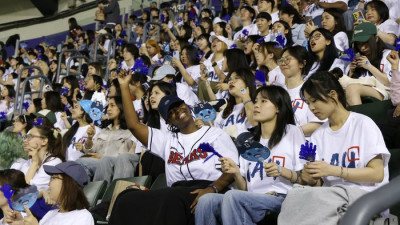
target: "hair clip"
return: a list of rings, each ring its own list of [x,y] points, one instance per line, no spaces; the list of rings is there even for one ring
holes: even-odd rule
[[[310,162],[314,162],[315,160],[316,152],[316,148],[317,146],[312,143],[307,141],[305,144],[301,145],[301,149],[299,154],[299,158],[302,159],[306,160]]]
[[[44,121],[43,118],[35,118],[34,122],[31,124],[34,126],[42,126]]]

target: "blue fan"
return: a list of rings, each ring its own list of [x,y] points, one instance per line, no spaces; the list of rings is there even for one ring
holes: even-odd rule
[[[344,60],[342,61],[353,62],[354,58],[355,58],[355,54],[353,49],[351,48],[346,49],[340,56],[340,59]]]
[[[27,188],[21,189],[18,194],[17,193],[14,197],[15,201],[12,202],[12,208],[15,210],[19,211],[23,211],[25,210],[24,208],[25,206],[29,208],[33,206],[36,201],[38,197],[38,191],[36,187],[37,186],[32,185]]]

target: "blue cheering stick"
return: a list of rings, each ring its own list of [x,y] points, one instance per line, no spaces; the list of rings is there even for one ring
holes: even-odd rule
[[[310,162],[314,162],[315,160],[316,154],[316,150],[317,146],[312,143],[307,141],[305,144],[301,145],[301,149],[299,154],[299,158],[302,159],[306,160]]]
[[[286,38],[282,35],[281,34],[277,36],[275,41],[278,43],[278,44],[273,47],[275,48],[285,48],[286,46]]]
[[[207,152],[214,153],[212,154],[206,158],[203,162],[204,163],[209,160],[212,156],[217,155],[219,158],[224,157],[218,153],[209,143],[202,143],[199,145],[199,149],[204,152]]]
[[[400,50],[400,37],[396,39],[395,44],[396,47],[395,50],[398,51]]]
[[[257,70],[255,73],[255,85],[259,85],[266,86],[266,83],[265,72],[261,70]]]
[[[67,87],[62,87],[61,90],[61,95],[63,96],[67,96],[69,92],[69,88]]]
[[[4,196],[7,200],[10,208],[13,209],[11,199],[13,195],[15,192],[16,191],[12,190],[11,186],[7,184],[3,184],[5,185],[2,185],[0,189],[3,193]]]
[[[28,112],[29,104],[30,106],[29,102],[25,102],[24,101],[23,106],[26,112],[27,110]]]
[[[355,54],[354,50],[351,48],[346,49],[342,54],[341,54],[339,58],[343,60],[343,61],[352,62],[353,62],[354,59],[356,55]]]

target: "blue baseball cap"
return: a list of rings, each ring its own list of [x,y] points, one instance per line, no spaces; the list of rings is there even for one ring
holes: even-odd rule
[[[79,164],[73,161],[68,161],[59,164],[55,166],[43,165],[43,167],[46,173],[50,175],[57,174],[65,174],[72,178],[79,186],[84,187],[84,185],[89,181],[88,176],[86,172],[83,167]]]

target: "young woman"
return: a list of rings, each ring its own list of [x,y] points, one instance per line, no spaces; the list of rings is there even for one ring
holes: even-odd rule
[[[298,175],[296,172],[303,168],[299,158],[299,151],[300,147],[305,141],[304,136],[299,128],[294,125],[294,116],[289,95],[282,87],[276,86],[266,86],[259,88],[256,92],[256,96],[254,106],[253,119],[258,123],[257,132],[253,140],[258,141],[267,148],[270,153],[267,157],[257,160],[257,156],[251,157],[251,155],[258,153],[252,149],[240,153],[239,163],[241,168],[231,159],[226,157],[220,159],[223,173],[232,175],[239,190],[232,190],[223,195],[219,194],[208,194],[200,197],[195,216],[197,224],[255,224],[263,219],[267,210],[270,211],[278,212],[287,192],[298,179]],[[264,157],[262,152],[259,157]],[[239,144],[244,145],[246,142]]]
[[[331,32],[334,36],[334,40],[336,48],[340,51],[344,51],[349,48],[349,41],[346,33],[346,27],[344,21],[343,14],[336,9],[332,8],[327,8],[329,9],[325,9],[323,14],[322,15],[322,27]]]
[[[234,139],[239,135],[244,132],[256,125],[256,123],[253,118],[253,103],[251,100],[255,96],[254,94],[256,89],[254,76],[250,69],[240,68],[232,73],[229,78],[229,93],[228,102],[226,108],[222,112],[218,114],[214,122],[214,126],[223,129],[227,133]]]
[[[220,16],[218,17],[222,18],[227,15],[232,16],[235,10],[233,0],[223,0],[222,8],[220,14]]]
[[[366,85],[360,82],[360,84],[350,84],[345,88],[346,92],[346,98],[349,105],[356,105],[361,104],[361,96],[370,96],[381,100],[385,100],[389,98],[388,87],[390,87],[391,75],[391,65],[386,58],[390,52],[386,47],[384,43],[377,35],[377,30],[375,25],[366,22],[355,27],[355,32],[357,32],[353,39],[355,48],[355,52],[360,54],[360,56],[354,58],[354,60],[350,65],[349,77],[353,78],[366,79],[372,80],[374,83]]]
[[[139,49],[133,44],[126,44],[124,48],[123,49],[123,59],[124,59],[121,64],[120,68],[124,70],[129,70],[129,69],[133,68],[134,64],[136,59],[139,58]]]
[[[41,104],[42,99],[40,98],[35,98],[34,100],[33,98],[32,104],[30,104],[26,113],[28,115],[32,114],[30,113],[35,113],[40,111],[41,109],[42,111],[42,102]]]
[[[301,96],[308,104],[315,116],[322,120],[329,119],[320,128],[313,133],[310,141],[316,146],[316,157],[314,162],[308,162],[303,168],[301,179],[310,185],[325,186],[320,188],[305,188],[301,191],[295,189],[289,193],[282,206],[282,210],[279,216],[278,224],[293,224],[297,220],[301,220],[305,224],[313,224],[318,223],[316,218],[328,218],[326,224],[337,224],[340,218],[337,209],[351,204],[353,199],[382,186],[388,182],[388,165],[390,154],[385,145],[381,132],[375,123],[367,116],[345,110],[346,100],[343,88],[332,74],[325,72],[317,72],[306,81],[301,89]],[[313,204],[317,204],[328,197],[329,201],[324,201],[324,210],[314,207],[309,208]],[[293,205],[302,204],[301,210],[293,212]],[[346,190],[346,197],[336,195],[340,191]],[[319,216],[309,216],[303,209],[312,210],[313,215]],[[343,185],[343,187],[331,187],[334,185]]]
[[[102,91],[103,83],[103,79],[98,75],[94,74],[92,75],[88,75],[85,84],[86,89],[83,99],[95,101],[96,98],[99,98],[99,101],[104,99],[101,96],[105,94]],[[103,100],[102,103],[103,104],[104,104]]]
[[[306,42],[307,41],[304,33],[305,28],[305,24],[301,23],[303,22],[301,17],[299,13],[292,5],[288,4],[287,4],[280,8],[279,15],[279,20],[285,21],[291,27],[292,37],[294,44],[294,45],[298,45],[303,46],[304,42]]]
[[[203,81],[199,85],[199,91],[198,95],[200,100],[210,101],[210,98],[207,93],[206,87],[207,81],[210,85],[214,93],[218,92],[216,86],[218,82],[225,80],[226,76],[221,70],[222,69],[222,65],[224,58],[224,54],[225,50],[227,50],[231,43],[228,39],[221,36],[211,36],[210,41],[212,44],[212,49],[213,53],[202,65],[200,69],[201,75],[203,77]]]
[[[342,70],[343,74],[347,72],[347,68],[342,60],[338,58],[338,53],[332,33],[324,28],[318,28],[310,33],[310,37],[308,43],[308,49],[311,49],[310,54],[314,62],[313,66],[311,68],[309,74],[303,79],[307,80],[310,75],[317,71],[329,71],[336,67]]]
[[[86,157],[79,158],[76,162],[80,163],[85,169],[89,177],[94,181],[106,180],[110,184],[112,180],[119,178],[133,177],[136,166],[138,162],[139,156],[132,152],[130,152],[132,145],[131,139],[132,135],[127,128],[123,111],[121,97],[110,97],[107,108],[108,126],[96,134],[96,131],[92,123],[87,130],[88,137],[84,145],[85,152],[87,153]],[[97,138],[93,138],[95,134]]]
[[[263,43],[259,44],[258,53],[256,53],[256,60],[259,67],[263,66],[267,67],[269,72],[268,75],[268,83],[272,85],[278,85],[284,87],[285,85],[285,77],[282,73],[277,63],[278,59],[280,59],[283,51],[283,48],[275,46],[278,44],[275,42],[261,42]]]
[[[202,62],[203,62],[209,58],[212,53],[211,48],[211,44],[209,41],[209,37],[211,37],[207,34],[200,34],[196,40],[196,43],[198,47],[202,54],[201,55],[199,58],[201,63]]]
[[[282,34],[285,38],[285,46],[288,47],[293,45],[292,32],[290,27],[288,23],[284,21],[280,20],[279,20],[274,23],[273,24],[272,28],[273,34],[275,37],[272,41],[277,41],[277,39],[276,39],[279,34]]]
[[[220,36],[224,36],[222,37],[228,38],[228,32],[226,31],[227,23],[224,21],[220,21],[222,22],[215,23],[213,27],[213,29],[215,33],[215,35]]]
[[[97,75],[101,77],[102,78],[104,78],[104,72],[101,66],[101,64],[93,62],[94,63],[89,63],[88,68],[88,72],[86,77],[88,77],[92,75]]]
[[[71,128],[63,135],[63,146],[67,161],[74,161],[79,158],[83,155],[84,145],[83,145],[86,141],[88,137],[87,130],[92,122],[93,122],[89,115],[82,106],[83,106],[84,102],[80,101],[73,104],[73,108],[71,111],[71,118],[75,121]],[[101,129],[95,126],[96,133],[99,133]]]
[[[32,116],[28,115],[19,115],[15,117],[13,121],[13,128],[12,132],[16,133],[22,137],[22,136],[26,135],[28,131],[32,128],[33,118]]]
[[[74,162],[68,161],[55,166],[44,166],[44,172],[51,176],[49,196],[52,202],[56,203],[60,207],[46,213],[46,215],[38,222],[29,209],[30,208],[24,207],[27,214],[27,216],[23,218],[18,214],[16,221],[28,225],[37,225],[61,224],[94,225],[94,221],[92,215],[88,210],[89,204],[83,191],[83,187],[87,182],[88,180],[84,170],[80,165]]]
[[[151,62],[151,64],[155,64],[156,65],[161,64],[162,59],[160,46],[158,44],[155,40],[147,40],[145,44],[143,45],[142,46],[140,50],[141,50],[141,54],[143,54],[150,58]]]
[[[57,129],[62,130],[66,129],[66,126],[62,118],[62,114],[64,111],[64,107],[61,101],[60,95],[58,92],[52,91],[47,91],[49,92],[45,92],[42,101],[41,100],[42,105],[42,109],[46,109],[51,111],[55,114],[57,122],[53,126]]]
[[[262,36],[256,35],[249,35],[245,42],[243,50],[246,56],[248,64],[252,70],[256,70],[258,66],[255,55],[256,53],[257,52],[253,52],[253,47],[261,37]]]
[[[198,128],[195,124],[188,107],[182,100],[172,95],[163,97],[160,102],[158,108],[162,116],[170,127],[171,131],[167,132],[149,127],[139,122],[130,99],[128,85],[131,75],[119,79],[121,85],[124,111],[126,115],[128,128],[140,142],[145,144],[152,153],[162,157],[165,161],[167,184],[170,188],[147,192],[124,192],[116,202],[110,220],[110,224],[124,224],[134,218],[136,224],[189,224],[194,224],[193,215],[189,212],[194,210],[198,198],[205,193],[217,191],[221,184],[230,180],[216,169],[218,162],[216,157],[203,162],[209,154],[198,149],[201,143],[210,143],[220,154],[237,160],[237,153],[231,139],[220,129],[209,127]],[[128,210],[127,205],[132,205],[133,198],[138,205],[135,211]],[[154,213],[161,216],[147,216]],[[166,216],[173,212],[176,216]],[[183,204],[176,203],[181,201]]]
[[[71,76],[64,77],[61,82],[64,85],[61,87],[66,88],[68,88],[68,92],[65,96],[62,92],[61,95],[61,100],[65,107],[65,109],[68,109],[67,113],[71,113],[72,108],[74,100],[76,101],[81,99],[82,97],[80,93],[80,88],[78,79],[74,76],[70,75]]]
[[[13,86],[9,85],[5,85],[1,87],[1,93],[0,108],[0,112],[5,112],[7,116],[12,114],[14,110],[13,105],[14,107],[15,95],[16,94]]]
[[[393,20],[389,18],[389,11],[388,7],[385,2],[377,1],[371,1],[366,4],[366,12],[365,16],[367,21],[372,23],[376,25],[377,31],[377,35],[382,41],[391,45],[395,45],[395,41],[397,37],[398,31],[398,24]]]
[[[175,58],[172,59],[172,65],[178,69],[182,77],[181,81],[179,82],[189,85],[194,93],[197,93],[198,85],[198,84],[200,80],[200,69],[199,60],[196,56],[197,51],[195,47],[188,45],[183,48],[181,52],[181,58],[180,60]]]
[[[302,100],[301,100],[299,91],[305,81],[302,78],[303,74],[307,74],[312,64],[312,60],[307,51],[304,47],[300,46],[294,46],[288,48],[284,50],[281,58],[278,62],[280,68],[286,79],[286,87],[291,99],[292,103],[293,110],[295,115],[295,119],[296,125],[301,127],[305,136],[309,136],[315,130],[320,126],[321,121],[313,115],[309,109],[307,104]]]
[[[26,184],[35,185],[40,192],[40,195],[43,195],[49,188],[50,176],[45,173],[43,167],[45,165],[56,165],[60,163],[65,160],[65,157],[62,150],[62,146],[61,135],[55,128],[50,125],[51,123],[45,118],[39,118],[44,120],[43,124],[39,124],[35,126],[23,137],[24,143],[24,148],[28,155],[31,159],[31,163],[25,175]]]

